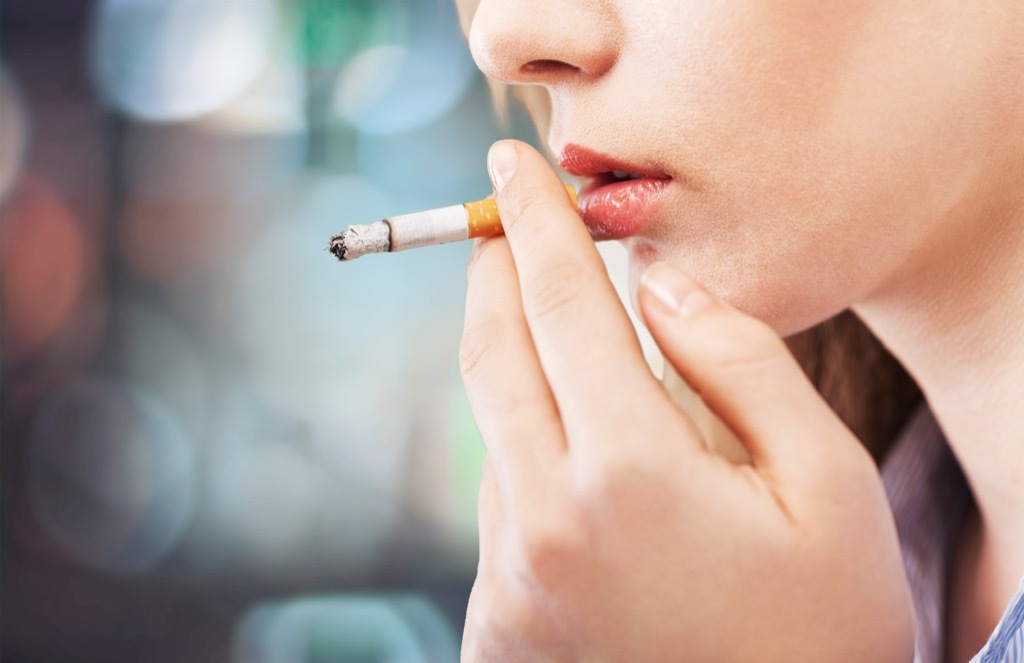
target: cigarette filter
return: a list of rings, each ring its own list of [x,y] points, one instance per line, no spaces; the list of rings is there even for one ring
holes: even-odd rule
[[[331,237],[328,248],[340,261],[349,261],[370,253],[398,252],[403,250],[501,234],[502,227],[495,199],[487,199],[431,210],[390,217],[368,225],[352,225],[345,231]],[[576,195],[571,184],[565,186],[574,206],[578,205]]]

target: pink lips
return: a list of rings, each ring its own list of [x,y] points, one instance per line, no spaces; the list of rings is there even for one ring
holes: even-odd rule
[[[567,172],[590,180],[579,193],[579,208],[583,219],[595,239],[620,239],[638,234],[656,213],[663,203],[672,180],[667,174],[640,165],[627,163],[574,144],[568,144],[562,151],[559,162]],[[613,171],[628,173],[637,178],[624,180],[614,176]]]

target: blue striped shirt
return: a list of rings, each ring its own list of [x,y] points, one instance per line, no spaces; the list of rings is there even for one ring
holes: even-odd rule
[[[1019,663],[1024,660],[1024,579],[1017,591],[1001,621],[988,642],[978,654],[972,659],[971,663]]]
[[[968,485],[936,422],[927,408],[921,408],[911,419],[883,463],[882,476],[894,515],[915,607],[916,639],[915,663],[943,663],[945,659],[945,627],[946,581],[949,563],[965,510],[972,507]],[[970,663],[1024,663],[1024,578],[1021,585],[985,647],[972,659]]]

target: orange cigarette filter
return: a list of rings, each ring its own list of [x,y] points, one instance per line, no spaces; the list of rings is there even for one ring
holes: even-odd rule
[[[503,233],[501,222],[496,203],[495,198],[488,198],[483,200],[463,204],[468,218],[469,238],[486,237]],[[574,207],[578,207],[576,193],[572,185],[564,185]]]
[[[345,231],[331,237],[328,248],[340,261],[349,261],[370,253],[396,252],[408,249],[501,234],[503,230],[496,202],[492,197],[483,200],[426,211],[390,217],[369,225],[352,225]],[[571,185],[564,185],[574,207],[578,206],[575,190]]]

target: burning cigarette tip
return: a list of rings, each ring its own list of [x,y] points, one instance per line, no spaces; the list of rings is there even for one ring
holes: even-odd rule
[[[346,231],[333,235],[330,239],[327,249],[341,261],[349,261],[370,253],[380,253],[392,251],[392,236],[389,220],[385,220],[367,225],[352,225]]]
[[[331,236],[327,249],[339,260],[345,261],[346,245],[344,235],[346,233],[339,233]]]

